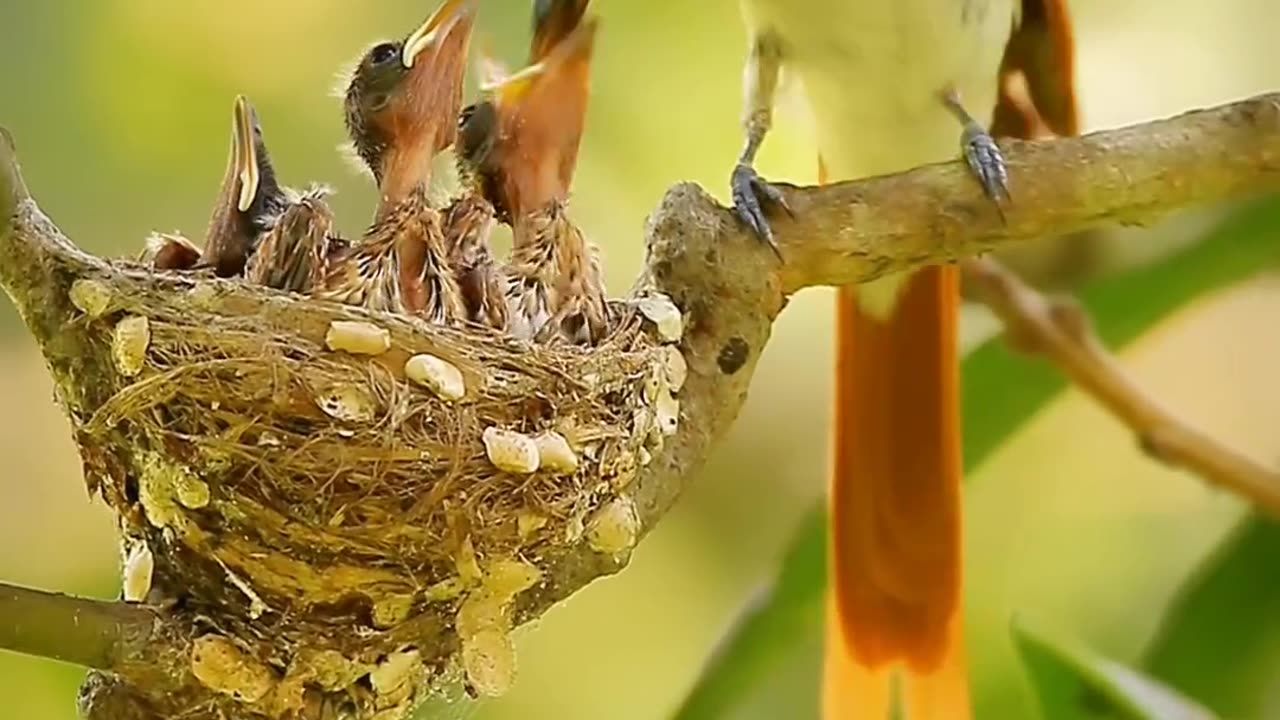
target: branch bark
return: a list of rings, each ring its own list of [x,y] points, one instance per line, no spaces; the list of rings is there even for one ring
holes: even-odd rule
[[[797,218],[778,217],[774,225],[788,265],[781,271],[782,286],[789,292],[815,285],[839,286],[864,281],[891,271],[967,257],[1030,238],[1064,234],[1107,223],[1138,225],[1151,222],[1174,209],[1236,198],[1280,187],[1280,92],[1210,109],[1188,112],[1172,118],[1074,138],[1050,141],[999,140],[1008,160],[1012,198],[1005,224],[960,162],[919,168],[902,174],[814,188],[789,188],[787,198]]]
[[[1153,123],[1066,140],[1005,143],[1015,202],[1004,225],[958,161],[892,176],[817,188],[786,188],[796,219],[777,219],[778,238],[787,261],[782,267],[726,210],[695,185],[681,184],[672,189],[648,222],[646,267],[635,292],[658,290],[670,296],[685,314],[680,349],[688,365],[688,378],[680,394],[679,430],[638,474],[630,490],[643,536],[666,513],[738,414],[772,324],[792,293],[809,286],[855,284],[890,272],[956,260],[1011,243],[1110,222],[1140,222],[1195,203],[1208,203],[1280,188],[1280,95],[1273,94]],[[166,301],[185,309],[199,290],[201,312],[228,318],[253,316],[277,333],[321,334],[331,320],[367,318],[353,309],[275,294],[243,284],[159,275],[126,263],[107,262],[79,251],[40,211],[27,192],[7,133],[0,145],[0,279],[45,354],[63,404],[76,426],[109,399],[95,386],[103,371],[75,321],[82,316],[67,298],[73,281],[92,278],[135,304]],[[151,631],[140,634],[143,616],[130,607],[121,622],[107,622],[94,632],[89,655],[28,642],[29,650],[123,670],[112,658],[135,657],[140,642],[165,649],[155,664],[165,670],[162,679],[125,671],[114,681],[97,676],[85,696],[102,698],[100,715],[87,703],[89,717],[110,717],[122,702],[153,706],[157,715],[203,707],[209,716],[244,717],[269,714],[269,708],[203,686],[186,670],[196,625],[178,610],[148,615]],[[594,580],[622,569],[625,559],[591,550],[584,542],[545,557],[543,583],[517,596],[516,622],[526,622]],[[413,624],[413,640],[426,661],[442,662],[459,653],[452,615],[428,608]],[[31,609],[33,616],[59,628],[72,630],[75,615]],[[424,330],[387,318],[397,343]],[[186,560],[180,554],[157,559],[159,574]],[[0,634],[0,646],[16,647],[22,641]],[[224,610],[244,615],[243,605]]]
[[[158,608],[145,605],[80,598],[0,582],[0,648],[84,666],[92,671],[81,690],[79,702],[83,717],[105,720],[157,720],[165,715],[154,708],[150,698],[172,693],[189,702],[192,679],[187,670],[190,647],[181,628]]]
[[[144,606],[84,599],[17,586],[0,584],[0,616],[6,619],[0,626],[0,647],[28,654],[76,664],[90,668],[106,670],[119,667],[121,663],[119,652],[125,646],[140,646],[149,640],[156,614]]]

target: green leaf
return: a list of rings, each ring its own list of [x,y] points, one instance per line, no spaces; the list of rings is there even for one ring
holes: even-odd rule
[[[1216,717],[1207,709],[1133,670],[1085,648],[1051,639],[1043,633],[1015,620],[1012,629],[1015,643],[1040,702],[1044,720],[1212,720]]]
[[[1248,516],[1181,589],[1147,650],[1144,667],[1153,676],[1196,697],[1224,717],[1239,718],[1274,717],[1280,698],[1277,694],[1280,663],[1280,524],[1257,515]]]
[[[748,713],[743,697],[748,687],[759,694],[761,688],[797,665],[817,667],[817,661],[805,653],[821,646],[823,595],[826,583],[825,506],[821,503],[800,522],[795,539],[782,560],[780,574],[741,615],[675,715],[676,720],[720,720],[731,717],[770,717]],[[1123,347],[1160,320],[1203,294],[1238,283],[1280,259],[1280,197],[1272,197],[1241,210],[1210,233],[1202,242],[1140,269],[1095,283],[1079,297],[1089,310],[1100,338],[1111,347]],[[1021,425],[1067,386],[1064,377],[1042,362],[1013,354],[998,337],[967,354],[962,364],[966,470],[972,470]],[[791,697],[794,704],[813,704],[811,698]],[[792,572],[795,567],[811,569],[807,572]]]
[[[797,535],[774,583],[762,589],[738,618],[714,653],[698,686],[686,699],[676,716],[680,720],[733,717],[733,709],[745,702],[763,717],[817,717],[819,663],[824,615],[822,611],[823,598],[819,590],[826,583],[825,536],[821,526],[809,527],[812,523],[825,521],[823,514],[814,514],[805,522],[805,530]],[[751,697],[750,692],[763,677],[771,677],[770,688],[783,684],[797,688],[798,692],[780,707],[767,711],[759,705],[769,697]],[[778,664],[777,650],[794,648],[807,639],[812,646],[806,661]],[[789,683],[779,683],[775,674],[789,670],[801,673]]]

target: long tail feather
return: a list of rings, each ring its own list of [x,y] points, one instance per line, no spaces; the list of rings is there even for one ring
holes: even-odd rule
[[[826,633],[824,652],[822,704],[822,717],[826,720],[884,720],[889,717],[893,699],[893,689],[891,668],[872,669],[855,661],[845,642],[838,608],[833,591],[828,593]]]
[[[884,718],[892,692],[890,669],[901,665],[912,720],[961,719],[970,715],[961,622],[961,468],[957,342],[958,273],[955,267],[931,267],[908,277],[887,320],[861,310],[855,289],[840,289],[837,302],[837,364],[832,508],[833,622],[829,628],[824,700],[826,719]]]
[[[963,616],[957,609],[947,630],[949,641],[938,665],[927,671],[915,670],[908,667],[904,680],[905,716],[913,720],[957,720],[970,717],[971,705],[967,656],[963,635]]]
[[[853,289],[840,290],[838,302],[835,455],[832,489],[833,587],[827,636],[824,709],[826,719],[885,718],[893,695],[888,670],[901,664],[907,717],[912,720],[965,719],[971,714],[961,607],[961,465],[956,314],[959,299],[957,269],[937,266],[912,275],[887,321],[863,312]],[[1001,69],[1001,94],[992,129],[995,134],[1027,137],[1050,134],[1073,135],[1079,131],[1071,29],[1066,0],[1022,0],[1022,21],[1011,39]],[[820,180],[827,180],[820,161]]]

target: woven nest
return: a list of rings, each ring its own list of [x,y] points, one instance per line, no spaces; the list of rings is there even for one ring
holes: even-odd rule
[[[71,289],[72,302],[86,314],[86,331],[110,356],[118,383],[80,431],[82,446],[133,449],[113,461],[87,457],[87,467],[107,468],[103,494],[122,517],[126,559],[125,597],[133,600],[181,598],[192,607],[237,605],[241,610],[219,628],[232,636],[266,636],[255,620],[272,611],[288,623],[337,622],[384,631],[407,623],[427,605],[481,597],[501,605],[538,581],[540,557],[585,542],[596,552],[624,555],[635,541],[639,523],[626,489],[678,424],[678,393],[687,369],[679,352],[680,314],[662,295],[611,304],[612,330],[597,348],[531,344],[479,330],[431,329],[414,320],[337,307],[330,318],[298,310],[303,299],[278,295],[235,315],[208,311],[225,282],[193,282],[164,300],[112,296],[107,284],[82,279]],[[471,628],[459,609],[457,631],[463,643],[487,622]],[[274,664],[289,665],[297,648],[283,649]]]

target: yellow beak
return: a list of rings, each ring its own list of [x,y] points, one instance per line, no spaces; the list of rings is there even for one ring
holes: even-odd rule
[[[256,196],[260,182],[255,134],[255,113],[246,96],[238,95],[235,100],[233,115],[233,161],[239,182],[239,189],[237,207],[239,211],[244,212],[249,210]]]
[[[532,88],[537,80],[546,74],[548,69],[546,63],[537,63],[526,67],[515,73],[500,77],[495,74],[483,79],[484,83],[481,87],[482,92],[489,93],[497,97],[500,104],[506,105],[516,102]]]
[[[405,68],[412,69],[418,56],[425,50],[439,42],[442,38],[447,37],[453,28],[461,21],[474,15],[477,0],[446,0],[432,16],[410,35],[403,46],[401,60]]]

